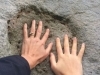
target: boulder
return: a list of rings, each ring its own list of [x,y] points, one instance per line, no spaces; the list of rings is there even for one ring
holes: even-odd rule
[[[70,39],[70,45],[72,45],[72,40],[71,40],[74,36],[78,38],[78,49],[79,51],[82,42],[86,43],[86,48],[85,53],[83,59],[83,61],[84,75],[100,75],[100,58],[99,60],[100,54],[100,45],[99,47],[100,39],[100,34],[99,36],[100,28],[100,0],[23,0],[0,0],[0,42],[0,57],[3,57],[11,55],[20,54],[21,50],[21,46],[23,38],[23,34],[22,31],[24,23],[27,23],[28,25],[28,30],[30,30],[31,25],[31,21],[35,19],[37,21],[36,28],[38,25],[38,23],[41,19],[43,22],[43,31],[42,36],[47,28],[51,29],[50,30],[50,33],[46,46],[51,42],[55,42],[56,37],[59,37],[62,41],[62,47],[63,45],[63,38],[65,34],[68,34]],[[32,70],[32,71],[31,75],[53,75],[53,73],[50,68],[49,58],[48,57],[45,61]],[[53,46],[52,51],[53,52],[57,55],[55,46]]]

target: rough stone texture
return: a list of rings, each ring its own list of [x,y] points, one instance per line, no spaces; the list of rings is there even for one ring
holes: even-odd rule
[[[79,39],[79,49],[82,42],[84,42],[86,43],[86,49],[83,61],[84,73],[84,75],[100,75],[100,44],[99,46],[100,40],[100,34],[99,36],[100,28],[100,0],[0,0],[0,41],[0,57],[4,57],[10,55],[16,54],[20,54],[21,45],[22,41],[22,27],[24,23],[28,23],[29,27],[28,29],[30,29],[32,19],[36,19],[37,21],[42,20],[44,24],[44,32],[46,28],[50,28],[51,32],[47,43],[51,42],[49,41],[54,41],[56,37],[60,37],[62,40],[65,33],[67,33],[70,37],[71,39],[74,35],[75,36]],[[32,73],[32,75],[51,75],[53,74],[49,67],[50,67],[49,63],[48,65],[49,59],[46,59],[42,64],[37,66]],[[54,46],[52,51],[56,54],[55,49],[55,47]]]

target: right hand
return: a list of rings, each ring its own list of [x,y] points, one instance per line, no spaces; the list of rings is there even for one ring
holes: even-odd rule
[[[80,62],[82,62],[82,58],[84,53],[85,48],[85,44],[83,43],[80,50],[78,54],[77,53],[77,40],[75,37],[73,40],[73,44],[71,53],[70,54],[69,43],[68,36],[66,35],[64,39],[64,53],[63,53],[61,45],[60,40],[58,37],[56,40],[56,46],[58,55],[58,59],[57,63],[55,57],[53,53],[50,54],[50,58],[51,66],[52,69],[56,75],[83,75],[82,63]]]

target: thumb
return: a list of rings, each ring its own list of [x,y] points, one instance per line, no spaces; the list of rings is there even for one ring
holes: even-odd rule
[[[50,56],[51,68],[55,68],[56,66],[56,59],[54,54],[52,53],[51,52]]]

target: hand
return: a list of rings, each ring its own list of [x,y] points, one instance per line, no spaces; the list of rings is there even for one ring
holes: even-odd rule
[[[21,56],[25,58],[28,62],[31,70],[33,68],[38,64],[40,63],[45,59],[46,59],[49,54],[52,47],[52,43],[51,42],[45,50],[45,44],[49,34],[49,29],[47,29],[45,34],[44,35],[42,39],[40,39],[40,38],[42,31],[42,21],[39,22],[39,25],[36,33],[35,28],[35,20],[32,21],[32,26],[30,31],[30,35],[28,38],[27,24],[24,25],[24,29],[23,30],[24,36],[22,48],[22,52]],[[33,35],[37,34],[36,35],[36,36]]]
[[[83,43],[79,52],[77,56],[77,40],[75,37],[73,40],[73,44],[72,49],[70,54],[69,43],[68,37],[69,36],[65,35],[64,42],[64,54],[61,47],[60,40],[58,37],[56,40],[56,45],[58,57],[58,59],[57,63],[55,57],[53,53],[50,54],[51,67],[55,74],[58,75],[82,75],[83,74],[82,63],[82,59],[84,52],[85,48],[85,44]]]

